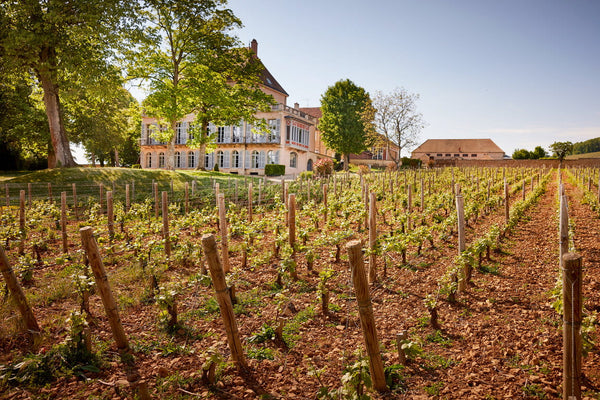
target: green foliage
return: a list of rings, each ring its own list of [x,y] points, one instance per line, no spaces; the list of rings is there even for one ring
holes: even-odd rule
[[[261,328],[260,332],[253,334],[246,340],[250,343],[262,343],[274,340],[276,336],[274,328],[267,324],[263,324]]]
[[[595,152],[600,152],[600,138],[594,138],[582,142],[578,142],[574,143],[573,148],[573,154],[583,154]]]
[[[559,158],[560,162],[561,161],[566,157],[564,156],[571,154],[573,150],[573,143],[569,141],[565,142],[555,142],[550,145],[550,149],[555,157]]]
[[[419,159],[412,159],[408,157],[402,157],[401,165],[405,168],[420,168],[422,161]]]
[[[372,386],[372,382],[369,369],[369,362],[367,357],[363,357],[359,352],[358,360],[353,363],[346,366],[341,379],[342,386],[336,391],[340,398],[351,400],[366,400],[372,398],[367,394],[365,393],[365,389],[369,390]]]
[[[285,175],[285,165],[277,164],[266,164],[265,167],[265,175],[268,176],[280,176]]]
[[[345,169],[348,169],[348,154],[359,154],[367,149],[372,145],[375,138],[375,130],[373,122],[375,112],[368,93],[348,79],[337,82],[328,88],[321,98],[322,117],[320,118],[318,128],[321,132],[323,142],[331,149],[346,156]]]

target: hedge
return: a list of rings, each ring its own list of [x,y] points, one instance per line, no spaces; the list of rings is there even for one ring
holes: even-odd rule
[[[285,165],[277,164],[266,164],[265,167],[265,175],[270,176],[278,176],[285,175]]]

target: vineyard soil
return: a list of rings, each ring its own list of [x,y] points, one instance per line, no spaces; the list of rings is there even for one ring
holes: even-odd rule
[[[362,332],[343,241],[341,260],[335,263],[335,248],[322,248],[314,258],[313,270],[307,270],[307,252],[296,253],[298,281],[285,274],[282,288],[276,283],[281,277],[280,261],[242,268],[244,261],[242,239],[232,236],[229,245],[232,271],[227,282],[236,286],[235,314],[249,368],[240,372],[228,361],[230,354],[214,291],[197,263],[171,259],[156,283],[151,272],[142,272],[127,246],[102,254],[120,310],[120,316],[141,375],[147,382],[154,399],[316,399],[318,394],[340,388],[345,367],[355,362],[359,351],[365,354]],[[562,318],[553,307],[553,291],[559,278],[558,253],[557,173],[553,172],[544,192],[513,229],[503,236],[498,246],[474,273],[466,291],[458,293],[453,303],[443,296],[436,298],[437,326],[432,326],[428,297],[439,290],[439,280],[456,259],[456,232],[446,238],[435,238],[433,247],[425,240],[421,249],[410,246],[406,265],[397,257],[377,256],[379,279],[370,289],[384,366],[396,366],[392,391],[387,393],[368,392],[373,399],[562,399]],[[1,399],[109,399],[132,398],[99,296],[90,296],[92,348],[103,355],[99,368],[80,371],[40,385],[2,383]],[[15,308],[5,307],[6,320],[0,327],[0,365],[11,365],[28,354],[42,355],[69,335],[67,320],[72,310],[80,310],[80,302],[69,287],[57,285],[65,275],[63,264],[36,271],[28,289],[42,333],[36,345],[27,334],[17,333],[19,317]],[[582,191],[563,174],[569,200],[574,248],[584,257],[584,306],[589,311],[600,311],[600,218],[582,200]],[[596,322],[589,336],[595,345],[583,359],[583,399],[600,399],[600,335]],[[490,213],[467,222],[467,245],[504,220],[504,207],[497,207]],[[179,323],[173,328],[165,328],[159,296],[174,289]],[[69,221],[69,252],[74,260],[81,258],[80,223]],[[188,241],[200,246],[200,232],[180,226],[171,228],[181,243]],[[401,365],[397,350],[397,334],[406,332],[407,365]],[[264,253],[277,245],[277,235],[270,234],[255,240]],[[51,260],[61,255],[60,233],[43,255]],[[216,381],[209,384],[203,370],[208,359],[216,360]],[[319,294],[328,291],[329,313],[322,313]],[[13,263],[18,259],[15,244],[8,254]],[[313,225],[299,214],[299,226]],[[323,272],[331,269],[332,273],[323,286]],[[212,230],[217,232],[217,223],[211,219]],[[356,238],[367,239],[363,230]]]

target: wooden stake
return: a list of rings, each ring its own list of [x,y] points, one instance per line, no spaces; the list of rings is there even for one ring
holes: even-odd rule
[[[170,236],[169,227],[168,204],[168,194],[165,190],[161,193],[162,197],[162,209],[163,231],[163,238],[165,241],[165,255],[170,258],[171,255],[171,249]]]
[[[125,186],[125,211],[126,213],[129,212],[131,202],[130,199],[130,186],[131,185],[127,184]]]
[[[203,249],[209,268],[216,297],[219,305],[227,336],[228,343],[231,351],[233,360],[238,368],[246,368],[246,363],[234,313],[230,296],[229,296],[225,279],[225,275],[218,256],[216,242],[213,234],[207,234],[202,237],[202,243]]]
[[[323,186],[323,205],[324,209],[323,214],[324,225],[326,225],[328,217],[328,208],[327,204],[328,194],[328,185],[326,184],[324,185]]]
[[[101,216],[104,212],[103,204],[104,200],[104,189],[102,184],[100,184],[99,187],[99,201],[100,207],[99,212]]]
[[[360,320],[370,365],[370,370],[373,387],[380,392],[387,390],[383,366],[378,341],[369,289],[365,273],[362,251],[362,246],[360,240],[353,240],[346,245],[349,257],[349,261],[351,269],[352,279],[354,285],[359,311]]]
[[[89,227],[80,228],[80,233],[84,249],[95,277],[97,287],[105,309],[117,347],[121,351],[127,351],[129,347],[128,341],[122,326],[118,310],[118,307],[111,290],[103,263],[101,259],[96,241],[93,235],[93,229]]]
[[[114,237],[114,219],[113,196],[113,191],[107,191],[107,222],[109,237],[111,244]]]
[[[187,182],[185,182],[184,187],[184,201],[185,207],[184,205],[185,214],[187,215],[189,211],[189,183]]]
[[[457,222],[458,226],[458,254],[459,256],[466,250],[465,231],[464,204],[463,195],[459,193],[456,197]],[[468,281],[470,273],[470,266],[465,264],[463,271],[463,277],[459,281],[459,291],[466,291],[466,285]]]
[[[509,213],[510,209],[509,200],[509,187],[506,178],[504,180],[504,191],[505,211],[505,223],[508,223],[509,219]]]
[[[66,206],[66,192],[61,192],[61,225],[62,239],[62,243],[63,253],[68,253],[68,244],[67,229]]]
[[[253,184],[254,183],[250,182],[248,188],[248,221],[252,223],[253,217]]]
[[[369,283],[374,284],[377,279],[377,273],[376,256],[375,252],[377,239],[376,214],[376,195],[373,191],[371,194],[370,192],[369,215],[369,245],[370,249],[369,262],[369,272],[368,277]]]
[[[221,238],[221,245],[223,264],[223,269],[225,273],[229,273],[231,269],[229,258],[228,241],[228,227],[226,217],[226,213],[224,195],[223,193],[220,193],[218,197],[218,202],[219,222]]]
[[[73,205],[75,217],[76,222],[77,221],[79,220],[78,213],[78,204],[77,197],[76,184],[74,183],[72,183],[72,187]]]
[[[153,189],[154,200],[155,218],[158,219],[159,217],[159,202],[158,187],[158,183],[154,182],[153,183],[152,185]]]
[[[295,253],[295,243],[296,221],[296,201],[295,194],[289,194],[288,203],[288,215],[289,237],[289,243],[293,253]]]
[[[2,246],[0,246],[0,270],[6,283],[6,285],[14,300],[24,321],[26,329],[31,332],[41,332],[32,310],[29,305],[22,289],[18,282],[13,270],[10,265]]]
[[[563,306],[563,399],[581,399],[581,368],[582,346],[581,332],[582,312],[582,257],[576,253],[568,253],[563,256]]]
[[[560,198],[559,221],[559,264],[562,268],[563,256],[569,252],[569,222],[568,201],[568,197],[565,195],[561,195]],[[560,188],[562,189],[562,185]]]
[[[24,250],[25,242],[27,238],[26,226],[25,221],[26,223],[25,208],[25,191],[21,189],[20,194],[20,204],[19,221],[19,235],[20,239],[19,246],[19,254],[22,255],[24,254]]]

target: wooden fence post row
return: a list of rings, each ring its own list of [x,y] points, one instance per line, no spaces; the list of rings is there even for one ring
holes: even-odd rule
[[[562,284],[563,294],[563,400],[581,399],[581,389],[582,345],[581,330],[583,301],[582,300],[582,258],[579,254],[573,253],[568,253],[563,256],[563,280]]]

